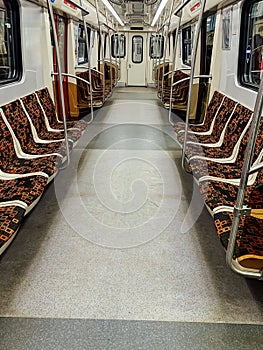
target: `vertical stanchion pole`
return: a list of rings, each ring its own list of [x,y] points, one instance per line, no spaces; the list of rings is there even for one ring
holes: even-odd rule
[[[59,93],[62,110],[63,123],[65,139],[66,147],[67,166],[69,165],[70,161],[69,148],[67,130],[66,114],[65,105],[63,86],[63,80],[61,68],[61,64],[59,50],[59,45],[57,36],[56,31],[56,29],[54,17],[52,5],[51,6],[50,0],[47,0],[47,4],[53,32],[55,47],[55,51],[57,63],[57,71],[59,80],[59,84],[60,94]]]
[[[101,52],[101,58],[102,58],[99,63],[99,65],[101,61],[102,62],[102,66],[103,82],[103,104],[105,101],[105,73],[104,56],[104,46],[102,32],[100,19],[99,14],[98,0],[95,0],[96,10],[97,17],[99,29],[99,32],[101,47],[100,46]]]
[[[178,21],[175,38],[174,43],[173,52],[172,65],[171,82],[170,95],[169,114],[168,116],[170,124],[172,124],[174,127],[174,123],[172,120],[171,114],[172,106],[173,90],[174,76],[176,64],[175,59],[176,61],[176,55],[178,40],[179,35],[179,31],[181,24],[181,20],[182,14],[181,10],[178,14]]]
[[[82,11],[82,17],[84,26],[85,38],[86,42],[86,46],[88,53],[88,65],[89,81],[90,83],[89,87],[90,93],[90,102],[91,114],[91,118],[89,122],[87,123],[89,124],[93,121],[94,117],[93,104],[93,97],[92,84],[91,65],[91,37],[90,35],[90,40],[88,40],[88,36],[87,27],[86,25],[84,11]],[[82,0],[80,0],[80,4],[82,7]]]
[[[169,13],[168,21],[166,27],[166,34],[165,43],[163,59],[163,64],[165,68],[166,54],[169,35],[169,32],[171,20],[172,12],[174,5],[174,0],[172,0],[172,1]],[[163,99],[163,95],[164,81],[164,68],[163,68],[162,85],[161,100]],[[169,69],[169,63],[168,65],[168,71]]]
[[[110,29],[108,21],[108,14],[107,10],[105,10],[106,18],[106,22],[108,29],[108,38],[109,50],[110,66],[110,80],[111,94],[112,92],[113,87],[112,84],[112,80],[113,82],[112,75],[112,65],[111,50],[111,46],[110,33]]]
[[[193,47],[191,63],[191,69],[189,87],[188,99],[186,117],[185,129],[183,146],[182,157],[182,166],[186,171],[185,164],[185,153],[187,140],[188,128],[189,120],[190,116],[191,102],[193,83],[194,77],[194,73],[196,61],[197,51],[199,39],[201,28],[203,15],[206,3],[206,0],[202,0],[201,2],[201,6],[198,21],[195,30],[194,42]]]

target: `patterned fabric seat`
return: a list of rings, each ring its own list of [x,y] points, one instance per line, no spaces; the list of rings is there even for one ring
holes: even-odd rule
[[[46,124],[45,117],[43,112],[39,104],[35,94],[31,94],[22,98],[21,99],[23,105],[36,130],[37,136],[42,140],[60,140],[60,141],[64,139],[64,132],[59,131],[57,132],[48,131]],[[78,141],[81,136],[81,131],[76,129],[77,130],[70,130],[67,132],[69,140],[72,140],[74,143]]]
[[[190,159],[189,164],[190,169],[192,172],[194,177],[202,182],[202,177],[212,176],[225,179],[229,179],[240,178],[246,150],[247,145],[249,136],[249,128],[245,134],[240,143],[236,158],[231,162],[225,163],[221,163],[222,159],[214,158],[213,160],[209,160],[197,158]],[[257,141],[255,145],[254,155],[252,163],[256,162],[262,151],[263,129],[263,121],[262,119],[259,129],[258,134]]]
[[[173,109],[182,110],[186,110],[188,98],[189,84],[189,79],[186,80],[181,82],[174,86],[172,90],[172,107]],[[162,98],[162,102],[165,106],[170,104],[170,89],[168,88],[167,90],[162,93],[160,91],[160,94]],[[189,75],[181,71],[176,71],[174,77],[174,82],[178,82],[183,79],[189,78]]]
[[[12,201],[18,201],[23,205],[26,210],[29,210],[42,195],[47,184],[47,178],[40,176],[32,176],[28,177],[14,179],[6,179],[0,178],[0,203]]]
[[[237,234],[236,244],[233,258],[237,260],[243,267],[255,268],[260,269],[263,267],[263,220],[252,216],[241,216]],[[218,236],[225,249],[227,249],[229,237],[231,232],[233,216],[232,212],[224,211],[214,214],[214,221]],[[249,207],[253,209],[263,209],[263,186],[260,186],[252,191],[248,201]]]
[[[64,129],[63,122],[58,119],[56,113],[55,106],[47,88],[44,88],[35,92],[39,100],[40,104],[43,109],[48,120],[51,128],[59,130],[63,130]],[[80,121],[69,121],[67,122],[68,130],[73,128],[81,130],[83,132],[87,127],[87,122],[83,120],[78,120]]]
[[[2,109],[4,116],[11,127],[15,136],[20,144],[22,151],[29,154],[34,155],[43,155],[52,154],[62,158],[63,159],[66,155],[66,145],[64,141],[59,141],[51,143],[43,144],[34,142],[34,139],[29,121],[23,109],[19,100],[16,100],[12,102],[3,106],[2,105]]]
[[[214,121],[213,127],[212,131],[210,135],[205,135],[191,134],[187,135],[188,150],[187,154],[191,154],[190,148],[196,145],[188,142],[202,143],[202,145],[209,144],[213,144],[219,142],[221,136],[223,132],[230,128],[228,123],[235,123],[235,120],[238,119],[238,113],[234,109],[237,104],[238,103],[227,97],[226,96],[220,108],[218,109],[216,117]],[[177,138],[178,142],[182,144],[184,139],[184,133],[178,133]],[[237,109],[238,105],[236,108]]]
[[[208,132],[211,125],[213,121],[216,116],[218,109],[219,109],[224,98],[224,95],[217,91],[215,91],[211,100],[207,108],[205,116],[203,122],[200,124],[190,124],[189,127],[189,131],[192,132]],[[183,122],[179,122],[174,126],[174,130],[176,133],[180,132],[184,132],[185,128],[185,123]]]
[[[235,184],[228,183],[212,180],[214,181],[202,181],[199,185],[201,194],[203,198],[205,203],[210,210],[210,211],[214,213],[219,210],[221,211],[220,208],[225,206],[230,207],[234,207],[236,201],[239,185],[239,183]],[[253,190],[254,190],[259,186],[263,185],[263,169],[256,174],[252,175],[252,179],[246,189],[244,201],[244,205],[249,205],[249,198]]]
[[[13,140],[11,135],[4,121],[0,117],[0,169],[6,173],[15,174],[22,174],[36,172],[43,172],[50,177],[56,174],[57,170],[58,170],[56,166],[57,162],[57,156],[50,156],[32,159],[29,159],[18,157],[15,149]]]
[[[15,205],[5,206],[1,206],[1,202],[0,205],[0,254],[4,253],[3,252],[11,242],[15,236],[22,222],[23,218],[25,214],[25,209],[21,207]]]
[[[80,106],[82,105],[90,107],[91,96],[90,95],[90,86],[79,80],[78,85],[78,102]],[[102,95],[103,97],[103,87],[98,87],[94,81],[92,84],[93,88],[92,89],[92,103],[94,107],[97,107],[102,106],[103,102]],[[85,72],[78,73],[78,76],[88,81],[89,81],[89,71],[85,71]],[[106,97],[110,94],[110,90],[106,88],[105,93]],[[93,80],[98,78],[94,78],[94,74],[95,73],[91,72],[91,79]]]

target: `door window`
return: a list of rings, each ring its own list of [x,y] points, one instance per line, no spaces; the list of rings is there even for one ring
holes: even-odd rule
[[[135,63],[142,63],[143,59],[143,37],[141,36],[133,36],[132,41],[132,62]]]

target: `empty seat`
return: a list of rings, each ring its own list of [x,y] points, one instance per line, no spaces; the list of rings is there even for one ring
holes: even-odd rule
[[[51,156],[43,157],[32,159],[28,159],[23,157],[19,157],[16,151],[13,139],[9,130],[4,122],[2,118],[0,118],[0,170],[8,174],[22,174],[38,172],[42,172],[47,175],[50,181],[54,177],[58,170],[56,166],[57,162],[57,156]]]
[[[64,139],[64,132],[59,131],[55,132],[53,131],[49,131],[46,122],[44,114],[39,104],[35,94],[31,94],[22,98],[21,99],[25,112],[32,122],[37,134],[38,138],[42,140],[60,140],[60,141]],[[78,141],[81,136],[81,131],[77,129],[75,130],[68,130],[67,133],[68,139],[74,143]]]
[[[203,122],[200,124],[190,124],[189,127],[189,132],[192,133],[209,132],[209,130],[212,124],[214,119],[215,119],[219,109],[221,106],[225,97],[221,92],[215,91],[211,100],[207,108],[205,116]],[[185,123],[183,122],[178,122],[174,127],[174,129],[176,133],[181,132],[179,133],[184,132],[185,128]],[[211,130],[210,134],[213,131]]]
[[[251,216],[241,216],[237,234],[235,249],[233,258],[235,259],[244,267],[260,269],[263,267],[263,220],[257,217]],[[230,234],[232,227],[233,214],[229,211],[224,211],[214,214],[214,221],[217,233],[225,249],[227,249]],[[249,208],[256,209],[263,209],[263,186],[259,186],[252,191],[249,197],[248,204]]]
[[[36,91],[36,94],[50,125],[53,129],[64,129],[63,122],[57,118],[57,116],[55,106],[47,88],[43,88],[43,89]],[[74,128],[76,128],[82,131],[82,132],[86,129],[87,125],[88,125],[86,121],[82,120],[77,120],[79,121],[67,121],[67,125],[69,129]]]
[[[20,145],[22,151],[29,154],[34,155],[46,155],[50,154],[55,155],[63,160],[66,155],[66,145],[64,141],[56,141],[58,142],[44,144],[35,142],[34,137],[32,133],[30,123],[23,109],[19,100],[17,100],[3,106],[2,107],[3,117],[6,119],[5,122],[8,123],[11,128],[13,133]]]

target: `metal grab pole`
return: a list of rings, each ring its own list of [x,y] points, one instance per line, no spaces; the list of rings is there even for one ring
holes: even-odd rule
[[[94,120],[93,101],[93,94],[91,82],[92,77],[91,74],[91,36],[90,38],[90,42],[88,39],[88,33],[86,24],[85,19],[84,11],[82,11],[82,17],[84,26],[85,38],[86,43],[86,47],[88,51],[88,69],[90,86],[89,91],[90,89],[90,102],[91,114],[91,118],[89,122],[87,123],[89,124]],[[80,4],[82,7],[82,0],[80,0]]]
[[[103,82],[103,104],[105,101],[105,72],[104,55],[104,50],[103,39],[102,35],[101,24],[99,16],[98,0],[95,0],[96,10],[97,17],[99,28],[99,32],[101,47],[101,53],[102,59],[99,61],[102,62],[102,66]]]
[[[66,150],[67,164],[66,166],[61,168],[61,169],[65,169],[70,163],[70,154],[68,141],[66,117],[65,104],[63,86],[63,81],[61,67],[60,56],[59,51],[59,47],[54,18],[52,4],[51,6],[50,0],[47,0],[47,4],[53,32],[55,47],[56,58],[57,62],[57,66],[59,82],[60,94],[59,93],[62,110],[63,123],[65,139],[66,146]]]
[[[257,135],[262,116],[263,106],[263,79],[262,77],[260,84],[255,104],[254,112],[250,130],[249,140],[247,145],[246,150],[239,188],[236,203],[234,209],[234,215],[229,240],[226,256],[226,261],[228,266],[234,271],[244,276],[254,278],[263,279],[263,271],[261,270],[257,272],[251,269],[246,269],[239,264],[233,260],[233,255],[235,247],[236,238],[240,221],[240,217],[245,209],[243,205],[244,201],[245,193],[253,159]]]
[[[176,55],[178,39],[179,35],[179,31],[181,24],[181,22],[182,12],[179,12],[178,15],[178,22],[177,26],[175,39],[174,44],[173,54],[172,65],[172,74],[171,79],[170,98],[169,111],[168,116],[169,122],[173,127],[174,125],[174,124],[171,117],[172,103],[172,96],[173,90],[174,76]]]
[[[158,74],[157,89],[157,96],[160,97],[159,94],[160,79],[161,69],[161,59],[159,55],[159,62],[158,67],[159,65]],[[162,29],[161,36],[163,36],[164,26],[165,28],[166,23],[164,23],[160,29]]]
[[[193,80],[196,61],[197,51],[199,39],[201,28],[202,23],[202,19],[206,3],[206,0],[202,0],[201,5],[201,7],[199,15],[198,22],[196,26],[195,31],[194,41],[192,54],[191,65],[191,69],[189,87],[188,99],[186,117],[185,130],[183,146],[182,157],[182,166],[186,171],[185,164],[185,154],[187,138],[189,119],[190,115],[191,101],[192,96]]]
[[[169,14],[168,20],[166,28],[166,37],[164,51],[163,60],[163,64],[165,68],[166,53],[168,44],[169,35],[169,31],[171,22],[172,11],[174,6],[174,1],[176,0],[172,0],[172,1]],[[161,96],[161,100],[163,99],[163,95],[164,81],[164,69],[163,67],[162,84],[162,89]],[[168,65],[168,71],[169,69],[169,63]]]
[[[110,83],[111,95],[112,93],[113,88],[112,85],[112,65],[111,50],[111,46],[110,33],[110,29],[108,21],[108,15],[107,10],[105,10],[106,22],[108,30],[108,39],[109,49],[110,65]]]

